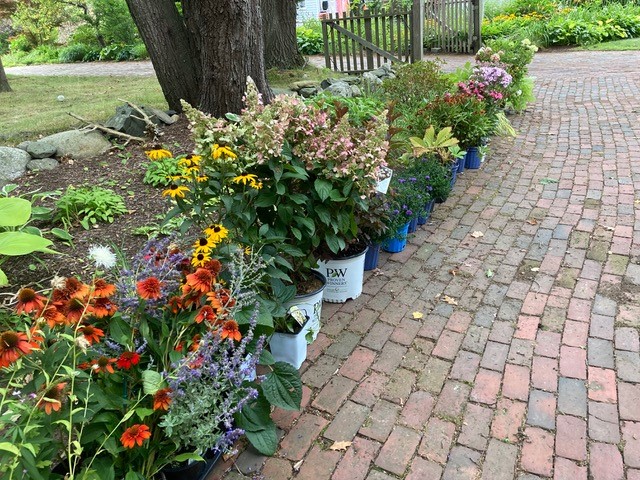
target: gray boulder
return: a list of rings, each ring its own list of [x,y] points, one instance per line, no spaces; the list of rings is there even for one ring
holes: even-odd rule
[[[23,175],[26,171],[27,164],[31,159],[30,155],[25,151],[21,149],[9,147],[0,147],[0,186],[3,186]]]
[[[114,130],[133,136],[143,137],[147,126],[140,113],[129,105],[125,104],[116,108],[116,114],[106,121],[105,126]],[[157,125],[163,123],[168,125],[175,123],[177,117],[171,116],[161,110],[146,106],[140,106],[140,109],[149,117],[151,121]]]
[[[20,143],[15,147],[17,148],[26,151],[28,146],[31,142],[29,141],[24,141]]]
[[[55,156],[57,149],[54,145],[41,141],[35,141],[33,142],[29,142],[26,147],[26,151],[30,154],[32,158],[36,159],[40,159],[49,158]]]
[[[57,148],[57,157],[69,156],[75,159],[86,159],[101,155],[111,148],[111,144],[104,136],[97,132],[93,131],[88,132],[77,130],[71,130],[58,133],[41,139],[41,141],[51,144]]]
[[[32,160],[27,164],[26,168],[30,171],[52,170],[56,169],[59,165],[59,163],[56,159],[52,158],[43,158],[37,159]]]
[[[295,91],[299,91],[304,88],[317,88],[319,82],[307,80],[302,80],[304,81],[297,81],[292,83],[291,86],[291,90]]]
[[[365,72],[362,76],[362,82],[365,89],[370,92],[374,92],[382,86],[383,80],[371,72]]]
[[[314,96],[318,94],[318,89],[315,87],[304,87],[306,88],[301,88],[298,92],[301,96],[305,98],[309,98]]]
[[[336,82],[330,85],[329,85],[326,91],[335,96],[347,97],[348,98],[354,96],[352,86],[347,83],[345,82]],[[353,86],[353,87],[358,88],[354,86]]]

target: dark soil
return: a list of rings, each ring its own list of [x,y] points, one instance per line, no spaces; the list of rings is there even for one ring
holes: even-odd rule
[[[22,177],[15,182],[21,186],[13,194],[28,196],[29,192],[65,191],[68,186],[99,186],[112,189],[124,198],[129,213],[116,217],[112,224],[100,223],[94,228],[86,230],[80,225],[73,225],[68,231],[73,237],[72,245],[68,245],[49,234],[44,235],[55,242],[53,249],[61,254],[39,254],[35,256],[10,258],[2,266],[12,285],[4,291],[16,291],[23,286],[48,287],[52,276],[76,275],[85,280],[89,280],[93,272],[93,264],[87,257],[89,247],[93,245],[109,245],[122,252],[125,258],[131,258],[147,240],[147,236],[133,235],[135,228],[159,223],[171,206],[170,200],[162,196],[162,190],[143,183],[145,164],[149,162],[144,151],[161,144],[175,155],[191,152],[194,146],[186,119],[181,119],[174,124],[163,128],[163,135],[158,142],[143,145],[130,143],[127,147],[116,146],[104,155],[86,160],[63,159],[58,169],[50,172],[40,172]],[[40,222],[33,225],[45,231],[50,228],[64,226]],[[53,206],[54,200],[50,200],[42,206]]]

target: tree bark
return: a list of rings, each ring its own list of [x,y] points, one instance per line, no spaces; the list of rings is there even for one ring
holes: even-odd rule
[[[8,92],[12,91],[5,73],[1,57],[0,58],[0,92]]]
[[[287,69],[299,67],[304,64],[304,58],[298,51],[296,31],[297,0],[261,0],[263,19],[265,54],[265,67]]]
[[[173,0],[126,0],[129,10],[145,44],[164,95],[170,108],[177,111],[183,110],[179,100],[183,99],[193,105],[197,105],[199,100],[201,71],[198,56],[190,39],[186,28]],[[212,28],[204,24],[202,29]]]
[[[247,77],[252,77],[265,102],[270,101],[273,95],[267,83],[264,65],[264,49],[260,3],[254,0],[183,0],[183,9],[188,30],[195,40],[196,47],[200,54],[200,95],[198,108],[219,118],[228,112],[239,112],[243,107],[242,98],[245,92]]]

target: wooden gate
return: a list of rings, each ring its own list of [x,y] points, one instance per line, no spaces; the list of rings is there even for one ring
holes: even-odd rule
[[[383,63],[390,62],[406,63],[422,59],[422,0],[413,0],[413,7],[405,3],[391,2],[387,5],[368,8],[366,5],[341,14],[329,14],[321,20],[324,42],[325,63],[327,68],[347,73],[360,73],[380,67]]]
[[[446,53],[475,53],[481,45],[481,26],[482,14],[480,0],[425,0],[425,46],[428,50]]]

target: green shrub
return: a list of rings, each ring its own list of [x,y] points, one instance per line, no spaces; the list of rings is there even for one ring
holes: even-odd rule
[[[12,54],[19,52],[30,52],[33,48],[33,46],[29,40],[25,35],[18,35],[9,41],[9,49]]]
[[[50,63],[54,63],[58,62],[58,58],[59,52],[57,48],[49,45],[40,45],[28,53],[26,56],[22,57],[21,62],[26,65],[39,64]]]
[[[70,186],[64,194],[60,197],[56,203],[56,213],[54,219],[68,225],[78,222],[86,229],[99,222],[105,222],[112,223],[115,217],[127,212],[127,208],[122,197],[111,190],[100,187],[81,187],[77,188]]]
[[[70,37],[69,41],[69,45],[82,44],[93,47],[99,47],[98,41],[96,37],[95,30],[89,25],[85,24],[83,25],[79,25],[74,31]]]
[[[92,49],[90,49],[85,55],[82,60],[84,62],[90,62],[99,61],[100,59],[100,50],[96,48]]]
[[[321,27],[321,23],[317,20],[308,20],[300,27],[296,29],[298,48],[301,54],[306,55],[315,55],[323,52],[324,46]]]
[[[151,162],[147,164],[145,174],[143,179],[144,183],[149,184],[155,187],[162,187],[171,185],[173,183],[171,177],[179,176],[182,175],[182,167],[178,165],[177,160],[171,157],[167,158],[165,157]]]
[[[425,98],[443,93],[449,89],[451,85],[445,74],[442,71],[441,66],[443,62],[439,60],[433,61],[424,61],[403,65],[397,68],[396,78],[386,80],[383,85],[385,94],[389,100],[398,102],[398,105],[409,104],[422,103]]]
[[[83,61],[90,49],[87,45],[78,43],[65,47],[59,51],[58,59],[62,63],[68,63],[79,62]]]
[[[146,46],[142,43],[138,43],[140,44],[133,45],[130,49],[131,55],[132,53],[132,58],[133,58],[137,60],[147,59],[149,57],[148,52]]]

